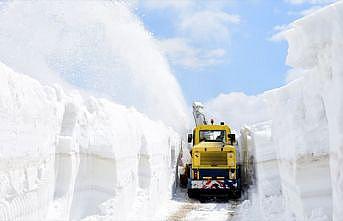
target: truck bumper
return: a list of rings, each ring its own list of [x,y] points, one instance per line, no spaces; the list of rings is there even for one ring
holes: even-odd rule
[[[190,189],[209,190],[228,190],[237,189],[238,185],[236,180],[231,180],[226,179],[222,180],[190,180],[188,188]]]
[[[201,196],[216,197],[222,197],[235,199],[239,198],[241,193],[239,185],[236,180],[191,180],[189,181],[188,192],[188,196],[191,198],[197,198]]]

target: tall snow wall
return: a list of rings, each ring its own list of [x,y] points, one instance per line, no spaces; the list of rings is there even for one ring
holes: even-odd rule
[[[253,125],[245,126],[240,130],[240,138],[239,142],[241,150],[245,150],[249,160],[248,165],[243,169],[248,169],[246,177],[252,179],[251,192],[249,201],[241,206],[239,217],[239,220],[262,220],[266,221],[281,220],[289,221],[293,219],[286,211],[282,198],[283,197],[282,192],[280,175],[279,164],[279,159],[277,155],[276,150],[271,131],[271,121],[265,121]]]
[[[292,76],[298,77],[286,86],[264,93],[272,112],[272,135],[278,160],[283,198],[286,208],[293,213],[297,220],[342,220],[343,214],[342,206],[343,198],[343,129],[342,125],[343,115],[343,64],[342,60],[343,48],[343,2],[339,1],[297,21],[290,25],[289,29],[281,34],[289,43],[287,62],[293,69]]]
[[[150,220],[159,216],[157,212],[171,195],[174,181],[174,171],[180,140],[177,133],[162,123],[154,121],[132,108],[127,108],[104,99],[82,98],[77,91],[67,93],[57,86],[42,86],[39,82],[24,75],[17,74],[5,65],[0,64],[0,179],[0,220],[74,220],[100,218],[104,220],[129,220],[133,217]]]

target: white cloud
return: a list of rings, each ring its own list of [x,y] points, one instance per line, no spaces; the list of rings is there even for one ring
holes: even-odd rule
[[[215,121],[224,121],[234,128],[238,129],[245,125],[249,125],[264,121],[270,120],[270,115],[262,95],[253,96],[249,96],[243,93],[237,92],[226,94],[221,94],[215,98],[206,103],[206,109],[210,117],[215,116]]]
[[[219,49],[215,49],[210,51],[208,51],[208,57],[223,57],[226,53],[226,51],[224,49],[220,48]]]
[[[215,64],[220,63],[222,58],[225,56],[226,52],[223,48],[219,48],[211,50],[206,50],[198,48],[193,47],[188,44],[186,39],[178,38],[171,38],[169,39],[161,40],[160,43],[161,48],[167,56],[171,63],[191,69],[196,69],[201,68]]]
[[[195,49],[191,47],[186,43],[184,39],[178,38],[174,38],[172,39],[160,40],[160,45],[165,54],[167,55],[170,61],[174,64],[184,66],[190,68],[194,68],[198,66],[198,64],[197,53]]]
[[[293,4],[302,4],[306,3],[313,4],[324,4],[331,3],[336,1],[338,0],[284,0],[287,2]]]
[[[273,30],[274,28],[274,31],[281,32],[279,31],[284,31],[290,27],[287,25],[276,25],[278,26],[274,26]]]
[[[144,0],[143,3],[144,7],[150,9],[150,10],[171,9],[184,9],[190,7],[193,3],[193,1],[189,0]]]
[[[227,50],[230,44],[230,37],[232,25],[240,23],[240,17],[226,12],[225,9],[233,1],[229,0],[210,1],[206,2],[193,0],[140,0],[140,6],[148,10],[166,10],[173,15],[171,28],[174,34],[168,38],[160,40],[161,47],[170,60],[174,65],[192,69],[201,68],[220,63],[224,61],[224,58],[227,54]]]
[[[240,20],[239,16],[230,14],[222,11],[200,11],[183,17],[182,21],[178,26],[180,30],[189,34],[193,38],[199,40],[224,40],[229,38],[230,29],[230,25],[235,24],[239,24]]]

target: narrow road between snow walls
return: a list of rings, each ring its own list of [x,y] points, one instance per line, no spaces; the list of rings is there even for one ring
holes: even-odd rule
[[[218,202],[213,201],[209,201],[205,203],[200,203],[200,201],[192,199],[189,199],[185,190],[178,190],[174,196],[170,203],[171,210],[172,212],[167,217],[166,221],[208,221],[206,220],[213,221],[233,221],[238,208],[237,208],[241,201]]]
[[[296,1],[286,0],[282,2],[334,2],[310,13],[287,26],[274,38],[286,40],[288,44],[286,64],[292,68],[288,81],[282,86],[254,96],[243,96],[239,93],[229,95],[221,94],[211,105],[225,107],[220,115],[236,118],[237,122],[246,117],[255,122],[229,129],[230,122],[207,123],[201,114],[195,121],[206,122],[199,126],[227,127],[225,130],[202,130],[208,136],[214,131],[219,135],[206,140],[200,131],[187,134],[188,130],[193,131],[192,115],[177,79],[157,39],[146,28],[131,6],[122,1],[53,1],[4,1],[0,3],[0,221],[343,221],[343,1]],[[235,196],[225,201],[212,198],[198,200],[190,198],[205,189],[211,191],[215,189],[227,196]],[[171,39],[171,48],[181,55],[190,50],[187,44],[173,44],[183,42],[179,39]],[[222,52],[219,48],[202,57],[207,60],[209,55],[221,57]],[[223,21],[235,19],[224,14],[213,17]],[[195,164],[192,158],[197,153],[197,168],[190,166]],[[200,49],[190,51],[190,55],[201,53]],[[206,12],[199,15],[209,18],[212,13]],[[239,189],[242,185],[243,195],[239,198]],[[242,181],[237,177],[238,171],[242,174]],[[185,186],[181,181],[185,176],[187,181]],[[184,22],[184,29],[188,29],[188,22]],[[180,63],[194,63],[192,59]],[[199,23],[196,15],[192,22]],[[203,152],[190,152],[197,148]]]

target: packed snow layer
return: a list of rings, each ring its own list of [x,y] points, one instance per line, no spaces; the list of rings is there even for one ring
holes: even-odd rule
[[[343,115],[343,64],[342,60],[343,44],[343,1],[338,2],[317,11],[295,22],[284,32],[280,36],[286,38],[289,44],[287,63],[293,68],[292,75],[298,77],[284,87],[270,91],[265,94],[271,108],[273,124],[272,132],[278,158],[282,190],[286,206],[295,216],[297,220],[342,220],[343,214],[342,206],[343,198],[343,129],[342,125]]]
[[[65,81],[90,93],[107,97],[126,106],[132,106],[154,120],[160,120],[179,131],[185,128],[188,118],[186,114],[187,110],[181,90],[165,59],[152,35],[145,29],[138,17],[134,15],[126,5],[117,1],[40,1],[5,1],[0,8],[0,60],[18,72],[32,76],[45,84],[64,83]]]
[[[257,124],[250,128],[251,137],[254,151],[254,156],[256,175],[256,181],[260,197],[263,198],[275,195],[281,195],[280,177],[280,173],[278,164],[278,160],[271,135],[271,128],[270,126],[271,122],[265,122]]]
[[[253,171],[248,172],[252,175],[246,177],[253,177],[252,189],[249,193],[249,199],[241,205],[238,216],[239,220],[245,221],[246,220],[266,220],[264,221],[283,220],[288,221],[293,220],[291,215],[288,214],[284,205],[283,204],[281,183],[279,165],[279,161],[276,153],[276,149],[271,134],[271,120],[242,128],[240,132],[240,147],[243,149],[248,149],[247,153],[249,156],[249,161],[253,161],[249,165],[253,164],[253,167],[249,166],[244,168],[248,168]]]
[[[111,220],[150,219],[158,217],[158,210],[172,195],[175,178],[174,171],[180,144],[180,138],[173,130],[162,123],[153,121],[134,109],[112,103],[105,99],[82,98],[78,92],[66,93],[57,86],[53,87],[44,86],[27,76],[18,74],[0,63],[0,121],[2,126],[0,132],[0,220],[90,220],[98,218]]]
[[[251,195],[251,200],[243,203],[240,216],[241,220],[342,220],[343,214],[342,208],[343,196],[343,131],[342,127],[343,111],[342,93],[343,77],[343,64],[341,60],[343,48],[343,2],[340,1],[299,20],[290,25],[289,29],[278,36],[288,39],[289,45],[287,62],[293,69],[289,78],[289,83],[283,87],[266,92],[263,97],[269,105],[272,122],[271,126],[267,123],[257,124],[243,131],[242,136],[249,140],[248,145],[252,146],[255,151],[254,158],[256,169],[256,181],[257,189],[256,193]],[[255,211],[257,215],[257,219],[249,215]]]
[[[63,115],[63,107],[62,102],[55,89],[41,86],[38,82],[34,81],[28,77],[15,74],[1,63],[0,68],[0,120],[1,124],[0,135],[0,220],[43,220],[47,212],[49,202],[52,202],[54,189],[54,173],[55,149]]]
[[[291,145],[281,145],[277,142],[281,139],[272,134],[277,130],[274,127],[282,127],[282,124],[276,125],[270,121],[243,128],[241,131],[240,141],[241,147],[248,146],[249,152],[253,155],[255,184],[249,192],[249,199],[240,206],[238,217],[241,221],[251,220],[263,220],[267,221],[280,220],[288,221],[295,220],[331,220],[332,208],[328,158],[324,155],[308,154],[299,153],[293,158],[285,158],[279,153],[286,148],[297,153],[297,148]]]
[[[268,93],[274,115],[273,120],[273,137],[279,162],[279,171],[281,178],[282,191],[286,202],[287,208],[294,213],[298,220],[306,220],[310,218],[312,213],[319,210],[323,211],[327,217],[331,219],[332,209],[332,202],[329,160],[329,136],[325,111],[320,95],[312,94],[315,88],[308,86],[309,82],[295,81],[283,88]],[[299,83],[307,83],[306,87]]]

